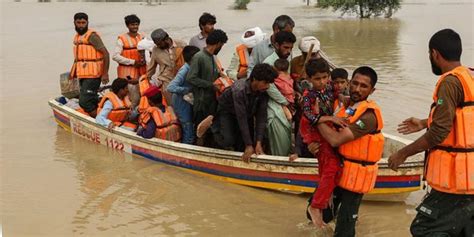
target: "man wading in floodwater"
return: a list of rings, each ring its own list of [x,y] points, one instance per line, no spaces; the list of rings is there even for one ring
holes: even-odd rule
[[[421,120],[412,117],[402,122],[397,130],[403,134],[410,134],[429,127],[428,131],[414,142],[393,154],[389,158],[389,167],[395,170],[410,156],[423,151],[427,151],[427,157],[424,176],[432,189],[417,208],[418,213],[411,225],[410,230],[413,236],[474,236],[474,84],[473,71],[463,66],[460,61],[462,46],[460,36],[451,29],[444,29],[434,34],[429,41],[429,56],[433,73],[440,76],[433,94],[433,102],[430,113],[429,118]]]

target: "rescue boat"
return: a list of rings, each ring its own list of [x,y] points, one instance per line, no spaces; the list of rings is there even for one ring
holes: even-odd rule
[[[319,180],[317,158],[299,158],[291,163],[286,156],[254,155],[248,164],[241,160],[242,153],[179,143],[155,138],[145,139],[130,131],[120,128],[115,128],[111,131],[97,124],[94,119],[83,114],[61,103],[59,99],[50,99],[49,104],[53,112],[53,117],[57,124],[64,129],[97,145],[103,145],[109,148],[129,153],[138,158],[145,158],[153,161],[160,162],[182,168],[195,173],[227,182],[261,188],[288,192],[303,193],[312,193],[318,185]],[[382,160],[378,163],[379,169],[375,187],[369,194],[365,195],[367,199],[390,201],[396,201],[404,199],[410,193],[421,189],[423,169],[423,154],[418,154],[409,158],[396,172],[388,168],[387,160],[389,155],[412,141],[388,134],[384,134],[385,144]]]

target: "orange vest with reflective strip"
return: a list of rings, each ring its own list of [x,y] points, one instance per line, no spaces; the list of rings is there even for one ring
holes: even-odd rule
[[[442,75],[438,81],[433,96],[433,104],[428,121],[428,129],[433,121],[432,115],[436,109],[436,104],[443,103],[439,99],[437,95],[441,82],[449,75],[455,76],[460,81],[463,88],[464,99],[463,103],[456,108],[454,121],[450,132],[444,141],[429,151],[426,172],[426,179],[429,185],[436,190],[443,192],[455,194],[474,194],[474,81],[473,72],[464,66],[460,66]]]
[[[144,38],[139,32],[136,37],[131,37],[128,33],[124,33],[119,36],[119,40],[123,43],[123,49],[120,55],[126,58],[140,61],[141,57],[137,49],[138,42]],[[117,74],[118,78],[122,78],[127,79],[127,76],[129,76],[133,79],[138,79],[142,75],[146,74],[146,64],[140,67],[136,67],[133,65],[124,65],[120,64],[117,68]]]
[[[377,176],[378,168],[377,162],[381,159],[384,146],[384,138],[381,132],[383,125],[383,121],[380,109],[376,103],[371,101],[361,101],[356,107],[353,115],[348,115],[344,106],[337,112],[336,117],[347,118],[349,124],[360,123],[359,118],[369,109],[373,109],[377,122],[377,131],[373,134],[368,134],[339,146],[339,152],[344,158],[342,175],[338,186],[357,193],[368,193],[374,188]],[[362,124],[358,126],[364,126]]]
[[[155,137],[160,139],[178,142],[181,140],[181,128],[179,124],[178,120],[172,108],[173,107],[167,107],[164,113],[157,107],[153,107],[149,106],[144,112],[140,114],[139,119],[140,126],[146,129],[146,125],[150,119],[153,119],[156,125]]]
[[[131,103],[127,95],[122,101],[115,93],[111,92],[108,92],[101,100],[98,105],[98,110],[97,114],[99,114],[105,103],[108,100],[112,103],[113,107],[112,111],[109,113],[107,118],[113,122],[118,126],[122,125],[123,123],[127,121],[130,111],[131,107]]]
[[[86,33],[82,35],[76,34],[73,40],[74,45],[73,49],[75,60],[70,73],[72,77],[76,77],[80,79],[95,78],[101,78],[103,71],[103,55],[100,51],[96,50],[93,46],[89,41],[89,39],[92,33],[98,34],[95,30],[89,29]]]
[[[239,58],[239,64],[238,73],[243,73],[247,74],[248,64],[246,54],[247,51],[248,53],[248,48],[243,44],[242,44],[238,46],[237,45],[236,50],[237,54]]]

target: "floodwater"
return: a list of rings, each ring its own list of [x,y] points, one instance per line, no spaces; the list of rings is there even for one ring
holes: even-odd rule
[[[71,3],[1,2],[1,81],[1,131],[0,136],[1,212],[1,229],[5,236],[69,236],[74,235],[97,236],[324,236],[307,225],[304,213],[306,196],[274,192],[221,182],[166,165],[135,157],[99,146],[72,135],[57,126],[46,101],[59,94],[59,74],[69,69],[72,62],[73,13],[80,11],[88,12],[91,26],[100,32],[108,49],[112,50],[117,35],[125,30],[123,16],[135,12],[142,20],[141,30],[148,33],[159,27],[166,29],[173,38],[187,40],[198,32],[197,19],[203,11],[213,12],[218,19],[217,27],[226,31],[230,39],[220,56],[225,65],[229,62],[234,47],[244,29],[259,25],[269,34],[272,21],[278,14],[289,14],[296,22],[296,36],[315,35],[320,39],[323,49],[335,63],[350,70],[362,65],[372,65],[379,74],[380,79],[373,97],[382,107],[386,125],[385,132],[394,134],[397,123],[410,116],[426,117],[436,79],[430,68],[427,42],[433,33],[444,28],[453,28],[461,35],[463,42],[463,63],[472,66],[474,62],[473,1],[428,1],[403,1],[402,9],[391,19],[360,20],[348,17],[340,19],[336,13],[304,6],[304,1],[288,0],[264,0],[251,3],[248,11],[229,10],[230,1],[210,0],[165,3],[149,7],[139,3]],[[420,191],[410,195],[404,202],[363,202],[357,229],[358,236],[408,236],[410,223],[415,214],[414,208],[421,200],[424,192]],[[109,76],[114,79],[116,64],[112,62]],[[417,138],[418,133],[407,138]]]

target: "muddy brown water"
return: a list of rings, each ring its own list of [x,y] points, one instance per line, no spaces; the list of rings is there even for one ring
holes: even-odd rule
[[[72,61],[73,13],[80,11],[88,12],[91,26],[100,32],[107,47],[112,50],[117,35],[125,30],[123,16],[134,12],[142,19],[141,30],[148,33],[159,26],[165,28],[173,38],[187,40],[198,32],[197,19],[204,10],[214,13],[218,19],[217,27],[226,31],[230,39],[220,56],[225,66],[229,61],[235,45],[244,29],[260,25],[269,34],[272,21],[278,14],[289,14],[296,22],[296,36],[315,35],[320,39],[323,49],[335,63],[350,70],[362,65],[371,65],[376,69],[380,77],[376,92],[371,96],[382,106],[385,123],[385,132],[395,134],[396,124],[409,116],[425,117],[428,112],[431,94],[436,81],[429,64],[427,43],[432,34],[442,28],[452,28],[461,34],[464,49],[462,60],[467,65],[474,63],[473,1],[403,1],[402,9],[391,19],[360,20],[348,17],[342,18],[330,11],[306,7],[303,1],[280,0],[274,1],[264,0],[251,3],[248,11],[233,11],[228,8],[232,1],[209,0],[164,3],[160,6],[148,6],[138,3],[53,2],[49,3],[1,1],[1,77],[0,81],[1,121],[0,145],[1,209],[1,226],[4,236],[287,236],[325,236],[307,225],[304,213],[306,196],[274,192],[221,182],[166,165],[114,151],[71,135],[56,125],[46,101],[59,93],[58,75],[69,69]],[[412,193],[404,202],[363,202],[357,229],[358,236],[408,236],[410,223],[415,214],[414,209],[423,196],[423,191]],[[115,78],[116,63],[112,62],[109,77]],[[416,138],[420,133],[407,138]],[[294,54],[299,55],[295,47]]]

